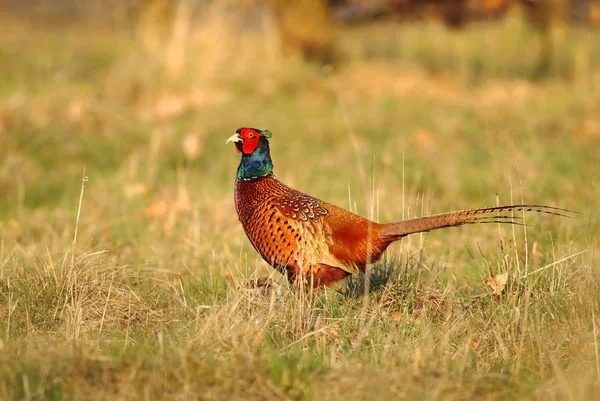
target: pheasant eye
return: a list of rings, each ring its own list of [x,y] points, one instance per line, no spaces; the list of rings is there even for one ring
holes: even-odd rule
[[[248,135],[248,138],[251,139],[255,136],[254,135],[251,131]]]

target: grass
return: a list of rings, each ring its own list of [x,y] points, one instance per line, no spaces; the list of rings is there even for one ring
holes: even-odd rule
[[[6,400],[269,399],[594,400],[600,388],[598,233],[597,203],[600,196],[597,150],[600,145],[600,65],[597,33],[559,28],[553,66],[543,80],[528,79],[535,66],[535,40],[517,17],[495,26],[477,26],[451,35],[435,24],[366,27],[343,33],[340,44],[346,62],[332,73],[283,55],[264,20],[239,36],[240,16],[225,14],[218,4],[200,12],[204,22],[189,30],[151,24],[112,30],[96,26],[57,26],[7,20],[0,24],[1,68],[7,73],[0,83],[0,398]],[[371,270],[368,282],[355,277],[342,292],[252,291],[245,287],[250,278],[267,275],[281,280],[250,247],[233,211],[233,181],[239,155],[223,142],[239,125],[269,128],[273,133],[272,150],[277,176],[296,188],[380,221],[463,208],[517,202],[542,203],[583,212],[575,219],[527,215],[527,228],[476,226],[415,235],[390,248],[386,260]],[[489,285],[505,272],[508,281],[498,295]],[[185,13],[179,13],[174,26],[186,25]]]

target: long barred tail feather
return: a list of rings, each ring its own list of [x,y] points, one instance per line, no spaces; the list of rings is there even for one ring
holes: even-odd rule
[[[382,233],[382,238],[386,238],[397,239],[411,234],[429,231],[442,228],[466,225],[471,224],[484,224],[495,223],[519,225],[525,225],[522,221],[522,217],[506,214],[506,212],[529,212],[540,213],[570,218],[569,214],[578,213],[569,210],[542,205],[532,205],[525,204],[521,205],[514,205],[472,209],[449,212],[428,216],[415,218],[387,224]]]

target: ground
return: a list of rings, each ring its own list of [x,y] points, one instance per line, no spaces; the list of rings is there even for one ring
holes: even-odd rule
[[[435,22],[403,26],[387,24],[341,32],[338,44],[344,60],[333,69],[307,64],[282,51],[271,27],[262,20],[242,29],[241,18],[211,7],[196,25],[179,12],[174,26],[149,23],[113,28],[91,24],[44,24],[4,19],[0,26],[0,319],[0,398],[4,400],[190,400],[338,400],[381,399],[594,400],[600,390],[598,207],[600,196],[600,33],[558,26],[552,66],[542,78],[534,73],[538,41],[516,15],[497,25],[474,25],[461,32],[449,32]],[[299,292],[290,290],[276,273],[259,258],[246,239],[233,209],[233,183],[239,156],[225,141],[241,125],[270,130],[275,174],[288,185],[381,222],[463,208],[525,202],[566,208],[582,213],[571,219],[527,214],[525,227],[471,226],[412,236],[391,247],[384,262],[374,267],[368,281],[357,277],[342,291]],[[250,279],[269,275],[284,285],[275,291],[247,289]]]

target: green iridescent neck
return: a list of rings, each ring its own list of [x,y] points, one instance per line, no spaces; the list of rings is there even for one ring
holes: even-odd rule
[[[273,173],[273,164],[270,155],[269,143],[266,138],[261,137],[257,149],[251,154],[242,154],[242,158],[237,171],[237,179],[248,180],[257,179]]]

